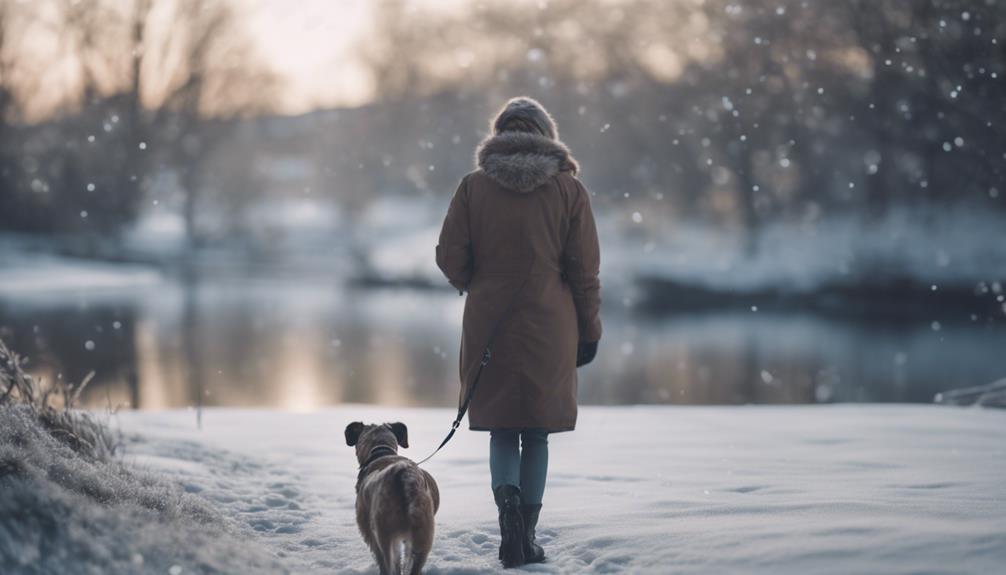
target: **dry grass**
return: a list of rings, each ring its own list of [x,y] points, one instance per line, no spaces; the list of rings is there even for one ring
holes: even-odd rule
[[[96,459],[106,459],[115,453],[117,441],[106,425],[91,415],[74,409],[82,392],[93,377],[93,371],[78,384],[59,382],[48,385],[28,375],[23,368],[24,359],[10,349],[0,339],[0,406],[18,406],[29,411],[49,434],[81,455]]]

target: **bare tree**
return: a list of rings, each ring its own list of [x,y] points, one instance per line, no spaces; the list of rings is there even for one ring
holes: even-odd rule
[[[199,240],[196,217],[203,185],[202,176],[203,160],[224,134],[225,119],[260,113],[268,108],[275,80],[271,72],[256,65],[249,56],[250,48],[242,36],[230,4],[221,0],[181,0],[174,3],[172,17],[173,24],[160,49],[159,60],[166,90],[153,121],[155,128],[163,137],[161,141],[179,172],[184,195],[183,212],[189,246],[194,247]]]
[[[125,152],[122,165],[117,172],[117,187],[139,197],[143,195],[148,163],[141,147],[146,139],[145,135],[148,131],[143,113],[143,79],[144,59],[147,52],[147,37],[148,23],[154,0],[133,0],[129,17],[129,47],[130,63],[128,70],[128,85],[123,98],[123,113],[121,120],[125,143]]]
[[[76,83],[67,86],[69,100],[62,107],[79,113],[63,122],[67,141],[75,143],[71,151],[52,151],[53,178],[60,178],[60,193],[88,188],[88,195],[71,201],[93,203],[93,209],[73,207],[68,213],[88,213],[91,222],[105,221],[109,225],[91,229],[104,231],[128,221],[137,212],[155,164],[177,170],[182,189],[182,204],[190,246],[195,244],[198,236],[195,222],[202,184],[200,178],[208,152],[226,136],[229,119],[268,111],[275,83],[271,74],[255,57],[230,1],[218,0],[54,0],[45,26],[62,40],[61,58],[75,66]]]
[[[10,113],[15,102],[13,80],[14,69],[16,65],[16,48],[12,48],[12,17],[14,2],[10,0],[0,0],[0,129],[5,128],[7,123],[10,119]]]

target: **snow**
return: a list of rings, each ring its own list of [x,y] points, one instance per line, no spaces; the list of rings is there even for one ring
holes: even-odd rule
[[[624,229],[638,224],[630,223],[632,209],[614,217],[599,215],[599,226],[605,253],[602,263],[602,285],[605,279],[644,275],[675,280],[684,284],[739,291],[778,287],[794,292],[810,292],[830,284],[853,285],[907,279],[926,285],[930,283],[974,286],[982,282],[998,281],[1006,275],[1006,252],[992,239],[1000,235],[1004,220],[998,214],[962,207],[941,209],[903,208],[875,218],[855,215],[823,215],[810,211],[803,220],[767,223],[756,236],[757,252],[753,255],[745,251],[742,233],[725,233],[722,228],[684,221],[667,224],[655,217],[656,225],[641,242],[622,239]]]
[[[250,545],[243,535],[243,527],[220,514],[211,501],[187,493],[170,481],[105,457],[101,449],[76,451],[56,437],[67,435],[47,433],[33,414],[23,406],[0,406],[0,563],[0,570],[6,575],[46,573],[124,575],[145,572],[166,573],[176,567],[198,565],[202,573],[278,573],[284,568],[269,550]],[[78,423],[67,428],[100,444],[92,424]],[[241,460],[235,456],[217,463],[230,462],[232,475],[239,475]],[[189,461],[199,455],[198,446],[188,446],[185,456]]]
[[[127,290],[158,285],[162,280],[162,275],[155,269],[144,266],[90,261],[45,254],[9,253],[0,252],[0,296],[33,296],[75,292],[82,290]]]
[[[873,218],[851,214],[825,214],[809,208],[804,216],[765,224],[755,237],[756,253],[746,252],[743,231],[692,221],[674,221],[647,204],[616,205],[599,202],[595,210],[604,253],[601,270],[602,282],[615,301],[623,292],[632,293],[634,280],[660,278],[686,285],[730,292],[778,288],[787,293],[809,293],[835,285],[875,285],[909,280],[917,284],[978,289],[1006,278],[1006,251],[996,241],[1003,226],[1002,215],[965,206],[954,208],[901,208]],[[408,280],[446,288],[447,284],[435,264],[433,250],[446,207],[446,199],[396,196],[376,198],[357,217],[344,216],[335,205],[312,199],[263,202],[249,214],[254,245],[272,263],[301,264],[303,270],[330,270],[345,278],[361,274],[385,281]],[[0,294],[149,285],[160,280],[155,270],[136,266],[94,263],[39,253],[27,255],[22,246],[0,237]],[[179,253],[184,245],[184,226],[178,214],[162,208],[146,215],[127,233],[125,252],[138,259],[156,262]],[[233,267],[250,258],[248,251],[237,244],[215,251],[204,249],[199,258],[215,269]],[[348,235],[362,259],[350,264],[339,246],[349,244]]]
[[[439,230],[433,227],[380,242],[370,253],[369,264],[381,278],[419,279],[433,285],[442,285],[446,283],[435,263],[433,246],[437,245]]]
[[[175,211],[157,207],[143,212],[137,220],[127,230],[125,236],[125,243],[131,249],[158,255],[177,253],[185,247],[185,221],[181,214]]]
[[[538,536],[549,554],[549,563],[523,568],[530,573],[576,573],[991,573],[1006,560],[1006,411],[931,406],[837,405],[790,407],[582,407],[578,431],[551,437],[550,474]],[[126,439],[125,460],[180,482],[186,492],[200,494],[250,535],[247,542],[253,549],[268,549],[292,572],[376,573],[356,528],[353,509],[357,464],[341,433],[349,421],[403,421],[409,425],[411,448],[402,452],[418,461],[432,449],[448,429],[452,410],[343,406],[307,413],[221,409],[203,410],[199,430],[195,411],[131,412],[116,416]],[[486,434],[461,431],[447,448],[424,466],[438,481],[443,499],[427,573],[496,573],[497,524],[489,487]],[[199,558],[180,553],[183,574],[204,568]]]
[[[834,285],[870,285],[910,280],[921,285],[934,284],[971,287],[1000,280],[1006,275],[1006,252],[994,240],[1004,225],[1002,215],[965,206],[956,208],[900,208],[878,217],[849,214],[826,214],[810,209],[804,216],[764,224],[755,237],[756,254],[746,251],[743,231],[689,220],[673,221],[647,203],[618,206],[598,202],[595,210],[603,252],[600,281],[611,292],[629,288],[636,278],[661,278],[687,285],[734,292],[778,288],[785,292],[808,293]],[[372,271],[381,278],[420,279],[432,285],[446,285],[434,263],[432,252],[446,205],[443,199],[377,199],[359,220],[366,239],[360,242]]]
[[[444,202],[421,198],[389,196],[374,199],[360,216],[357,245],[366,252],[366,266],[381,279],[411,279],[424,281],[432,285],[447,285],[435,263],[434,252],[445,208]]]
[[[1006,408],[1006,377],[986,385],[956,389],[937,394],[934,400],[937,403],[962,406],[975,405],[986,407],[995,407]]]

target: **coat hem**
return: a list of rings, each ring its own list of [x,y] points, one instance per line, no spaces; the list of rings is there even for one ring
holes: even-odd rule
[[[575,430],[575,425],[559,427],[511,427],[503,426],[495,427],[473,426],[469,425],[469,431],[482,431],[487,432],[504,430],[517,431],[525,429],[543,429],[549,433],[558,433],[571,431]]]

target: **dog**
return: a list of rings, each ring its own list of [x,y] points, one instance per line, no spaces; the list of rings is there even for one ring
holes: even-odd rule
[[[439,489],[433,477],[410,459],[398,455],[398,446],[408,449],[408,433],[406,425],[400,422],[379,425],[354,422],[345,427],[346,445],[354,446],[360,467],[356,487],[356,518],[361,535],[373,553],[381,575],[407,573],[420,574],[433,544],[435,526],[434,517],[439,507]]]

